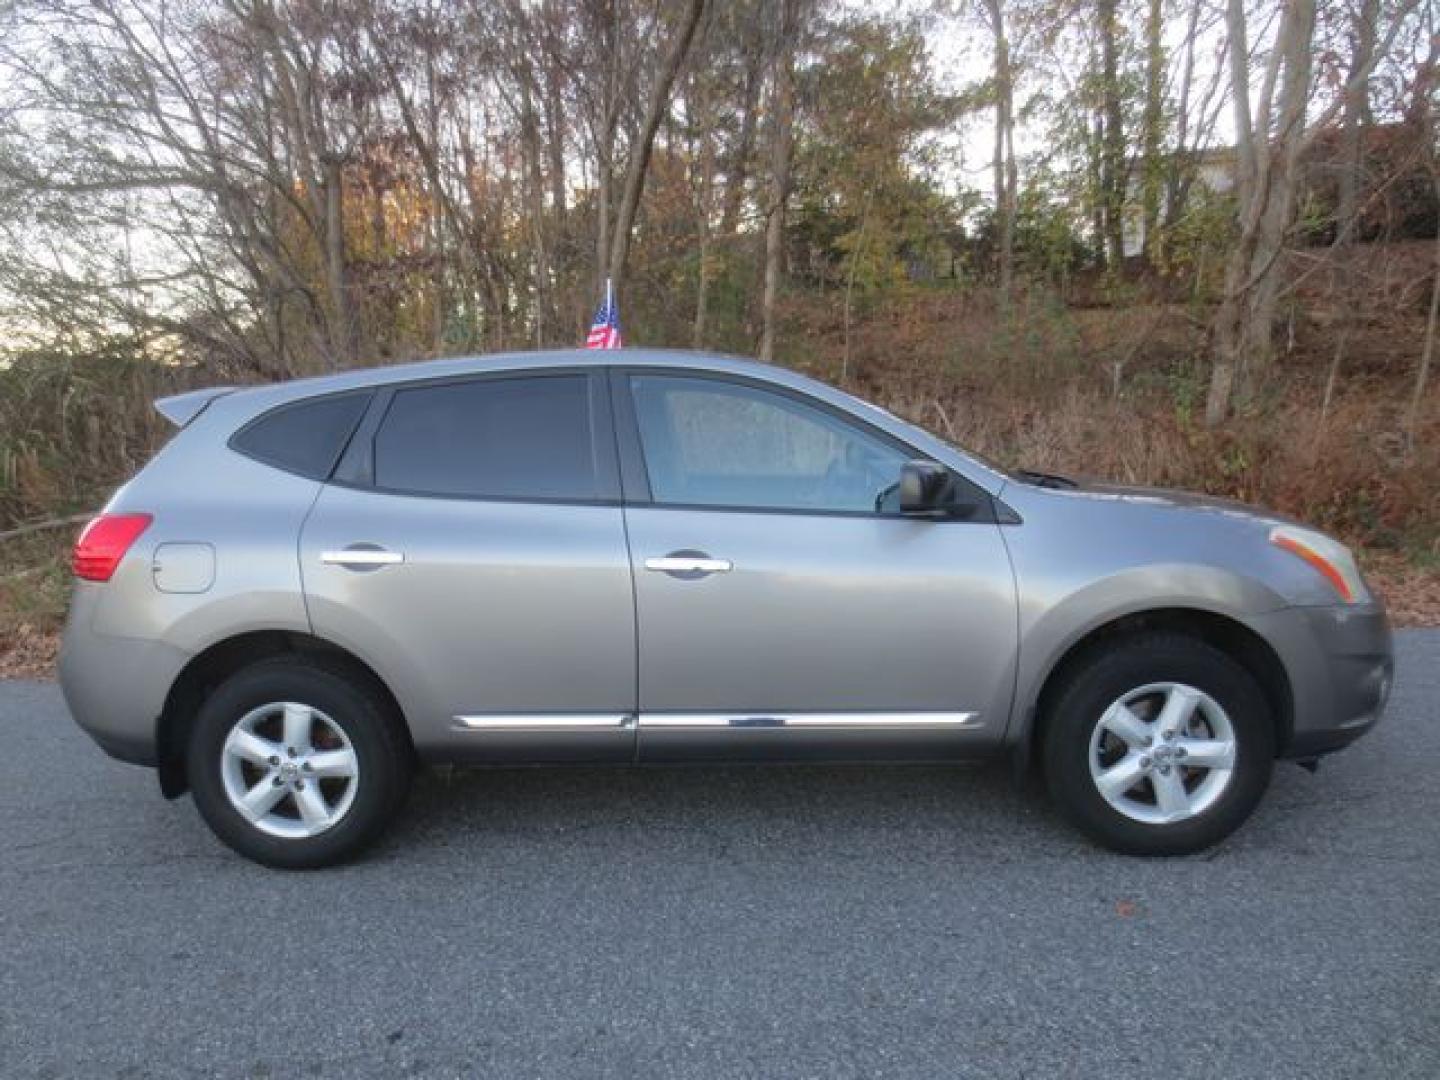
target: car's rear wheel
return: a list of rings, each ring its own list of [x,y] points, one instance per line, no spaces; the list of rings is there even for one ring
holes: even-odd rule
[[[1090,654],[1068,674],[1051,699],[1044,735],[1043,760],[1050,794],[1063,813],[1088,835],[1114,850],[1137,855],[1179,855],[1201,850],[1226,837],[1250,816],[1268,784],[1274,757],[1274,726],[1267,699],[1252,675],[1230,656],[1199,640],[1178,634],[1157,634],[1123,640]]]
[[[379,835],[402,803],[412,771],[411,754],[394,711],[372,688],[340,671],[295,658],[264,660],[231,676],[206,699],[194,721],[186,759],[190,787],[202,816],[219,838],[236,851],[268,866],[306,868],[335,864],[358,854]]]

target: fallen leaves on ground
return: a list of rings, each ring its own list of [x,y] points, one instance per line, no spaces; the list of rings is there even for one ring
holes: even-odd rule
[[[1385,599],[1392,624],[1398,627],[1440,627],[1440,569],[1429,566],[1418,566],[1397,555],[1367,554],[1360,558],[1368,582]]]
[[[21,678],[44,679],[54,677],[60,639],[59,632],[40,630],[28,624],[22,624],[0,637],[0,678]]]

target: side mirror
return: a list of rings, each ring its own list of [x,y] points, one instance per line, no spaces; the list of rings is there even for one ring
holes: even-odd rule
[[[949,512],[950,474],[945,467],[935,462],[926,460],[913,460],[902,464],[899,485],[900,509],[902,513],[920,516],[943,516]]]

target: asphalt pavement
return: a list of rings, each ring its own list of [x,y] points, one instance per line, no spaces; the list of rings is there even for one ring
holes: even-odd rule
[[[1003,766],[510,771],[424,775],[401,823],[369,860],[338,871],[286,875],[247,864],[211,839],[189,801],[163,802],[150,772],[110,761],[76,729],[52,683],[0,684],[0,1076],[481,1077],[1440,1077],[1440,631],[1401,633],[1398,685],[1384,726],[1312,775],[1285,764],[1253,821],[1219,849],[1186,860],[1142,861],[1106,854],[1067,830],[1036,789],[1016,789]]]

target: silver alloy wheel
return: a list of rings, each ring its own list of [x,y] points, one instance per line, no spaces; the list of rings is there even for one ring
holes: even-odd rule
[[[359,784],[359,761],[346,732],[322,711],[298,702],[277,702],[260,706],[244,715],[229,732],[221,752],[222,781],[231,804],[254,828],[271,835],[288,839],[310,838],[331,828],[343,818],[352,805]]]
[[[1217,802],[1232,780],[1237,756],[1236,736],[1228,715],[1212,697],[1193,687],[1177,682],[1157,682],[1131,690],[1111,704],[1100,717],[1091,736],[1088,758],[1091,778],[1106,803],[1127,817],[1148,824],[1171,824],[1203,813]]]

